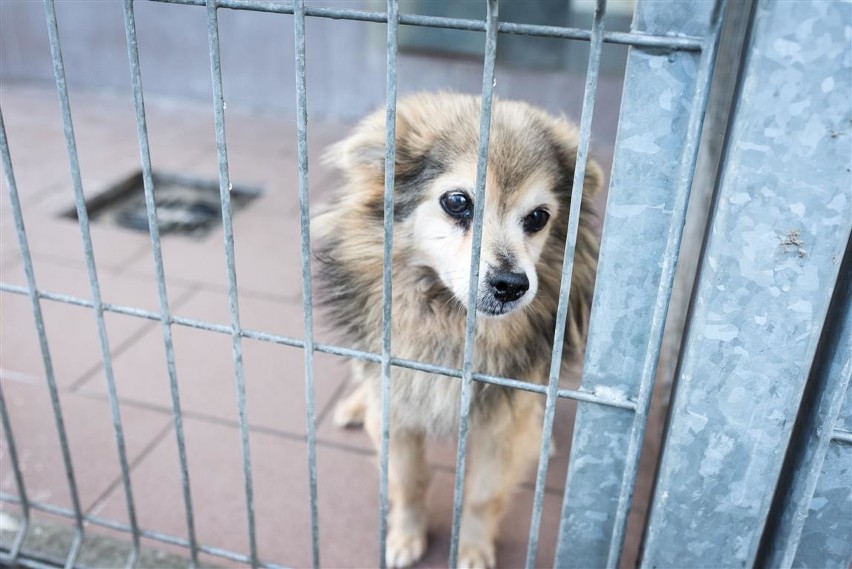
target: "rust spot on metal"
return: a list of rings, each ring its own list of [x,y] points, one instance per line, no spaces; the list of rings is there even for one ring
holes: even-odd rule
[[[801,238],[798,230],[790,230],[783,236],[779,236],[780,245],[784,250],[786,252],[795,251],[798,257],[803,257],[807,254],[804,248],[804,242]]]

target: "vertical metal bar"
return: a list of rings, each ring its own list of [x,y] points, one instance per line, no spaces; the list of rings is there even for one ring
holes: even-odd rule
[[[15,567],[22,545],[30,526],[30,506],[21,470],[14,437],[2,387],[0,382],[0,418],[5,434],[9,456],[19,496],[23,519],[8,554],[0,554],[0,564]],[[0,120],[0,129],[2,129],[2,120]]]
[[[235,378],[242,454],[251,563],[255,569],[258,565],[257,546],[255,522],[253,485],[246,406],[246,394],[242,357],[241,334],[238,299],[230,195],[231,184],[229,176],[224,117],[225,107],[221,69],[217,4],[216,0],[207,0],[208,30],[209,49],[213,90],[214,112],[220,187],[220,193],[228,285],[228,292],[232,334],[232,344],[235,368]]]
[[[727,140],[714,211],[689,322],[646,537],[642,566],[691,565],[754,565],[759,544],[791,434],[852,226],[852,157],[845,133],[849,126],[848,94],[852,89],[851,61],[847,34],[852,18],[849,7],[826,0],[794,2],[758,2],[748,55]],[[802,41],[801,32],[807,25],[815,25],[816,41]],[[801,133],[791,145],[787,132]]]
[[[673,210],[681,221],[670,226],[663,261],[662,270],[649,337],[650,342],[643,362],[636,413],[630,430],[624,472],[622,476],[612,533],[607,556],[607,566],[614,569],[619,563],[635,483],[657,367],[681,240],[688,201],[698,155],[698,150],[716,57],[719,34],[727,0],[718,0],[717,13],[702,48],[696,85],[690,111],[690,117],[683,149],[683,157],[677,183],[677,197]]]
[[[562,366],[562,355],[572,275],[579,224],[592,121],[600,66],[606,0],[597,0],[591,34],[591,41],[580,128],[580,134],[573,180],[565,248],[550,367],[535,492],[526,559],[526,568],[531,569],[535,567],[544,494],[557,397],[560,371]]]
[[[90,283],[105,377],[107,385],[109,402],[127,507],[128,517],[132,533],[132,549],[128,559],[127,566],[134,567],[138,559],[140,538],[129,472],[124,435],[114,377],[103,307],[91,239],[88,215],[83,190],[66,80],[59,39],[55,8],[53,0],[44,0],[50,46],[58,95],[60,104],[67,149],[70,162],[78,221],[80,226],[86,264]]]
[[[584,369],[583,386],[588,391],[613,391],[637,402],[637,414],[629,415],[622,410],[579,404],[565,490],[555,565],[561,567],[618,566],[659,351],[703,118],[708,81],[711,74],[721,6],[699,1],[665,5],[639,0],[633,27],[649,33],[666,34],[673,30],[707,38],[701,54],[669,53],[630,48],[603,238]],[[595,462],[581,459],[589,455],[599,458]],[[681,100],[691,100],[691,106],[679,105]],[[641,173],[634,167],[638,162],[644,165]]]
[[[163,338],[169,381],[175,432],[181,471],[180,470],[190,552],[190,562],[192,567],[198,566],[198,548],[191,495],[181,406],[178,386],[171,326],[172,322],[165,279],[154,188],[139,58],[133,0],[124,0],[124,16],[126,36],[139,142],[144,191],[157,285]]]
[[[852,491],[850,491],[850,470],[852,470],[852,437],[847,433],[844,440],[836,438],[830,441],[813,487],[813,493],[808,501],[809,507],[800,532],[794,536],[795,556],[783,559],[783,564],[768,567],[781,567],[785,569],[792,567],[828,567],[847,568],[852,566]],[[852,418],[852,405],[846,408],[846,416]],[[852,350],[852,346],[847,345],[847,349]]]
[[[73,509],[76,528],[75,535],[65,562],[66,569],[72,567],[76,562],[84,536],[83,517],[69,445],[46,333],[34,272],[32,260],[27,240],[22,212],[11,160],[11,156],[2,115],[0,111],[0,152],[11,203],[25,275],[27,280],[27,287],[39,339],[40,348],[45,370],[45,375],[62,455],[63,463]],[[11,433],[7,425],[7,432]]]
[[[310,257],[310,227],[308,171],[306,73],[305,66],[305,9],[304,0],[295,0],[294,12],[295,62],[297,106],[297,143],[298,147],[301,259],[303,296],[304,332],[304,352],[309,483],[309,488],[313,565],[315,569],[320,565],[318,506],[314,385],[314,374],[313,301]]]
[[[493,95],[495,84],[494,76],[497,44],[498,0],[488,0],[487,6],[485,47],[483,73],[481,110],[473,225],[471,264],[469,276],[469,292],[468,296],[462,381],[460,399],[458,446],[457,445],[452,526],[449,561],[450,567],[458,567],[459,532],[460,532],[470,408],[472,392],[473,357],[476,308],[478,288],[484,206]]]
[[[745,52],[744,47],[753,12],[754,0],[741,0],[727,3],[719,34],[717,60],[710,83],[705,119],[707,127],[703,128],[681,243],[681,253],[679,257],[666,322],[656,381],[660,385],[654,390],[661,391],[665,398],[670,395],[683,334],[686,316],[695,282],[701,247],[705,237],[722,150],[726,127],[733,105],[734,94]]]
[[[390,401],[391,359],[393,234],[394,205],[396,116],[397,84],[397,50],[398,6],[397,0],[388,0],[386,90],[386,130],[384,203],[383,222],[384,236],[383,249],[382,348],[381,371],[380,480],[380,552],[380,568],[385,569],[386,565],[388,498],[388,481]]]

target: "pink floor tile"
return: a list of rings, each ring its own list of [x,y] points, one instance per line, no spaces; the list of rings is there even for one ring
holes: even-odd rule
[[[70,166],[56,95],[47,90],[35,94],[32,89],[6,88],[1,92],[9,142],[19,191],[25,195],[51,184],[62,183],[71,188]],[[139,169],[139,146],[134,109],[130,93],[119,95],[102,95],[71,90],[70,99],[81,174],[84,179],[114,182]],[[180,120],[181,113],[176,109],[164,109],[152,104],[149,113],[149,134],[153,159],[158,167],[181,167],[199,155],[199,151],[213,145],[212,126],[207,128],[199,112],[190,121]]]
[[[85,260],[81,230],[75,217],[71,218],[67,214],[76,215],[73,191],[69,185],[52,187],[34,199],[22,204],[22,211],[26,237],[31,255],[36,260],[45,259],[51,261],[62,260],[85,268]],[[150,249],[150,238],[145,234],[137,233],[98,223],[90,223],[90,233],[95,260],[98,267],[107,269],[121,267]],[[17,258],[19,251],[18,237],[11,209],[6,206],[0,215],[0,237]],[[94,182],[85,186],[87,199],[105,190],[102,183]]]
[[[298,222],[294,219],[280,219],[273,217],[250,215],[248,211],[235,214],[233,221],[235,252],[235,263],[238,287],[242,293],[256,293],[296,300],[300,300],[302,291],[301,266],[298,260],[300,248]],[[218,228],[202,239],[193,239],[178,237],[163,240],[163,255],[167,282],[195,283],[206,287],[227,290],[228,285],[222,228]],[[128,267],[129,272],[149,277],[153,275],[152,263],[147,259],[141,259]]]
[[[57,108],[56,122],[52,124],[35,124],[14,120],[15,113],[12,106],[8,111],[4,99],[4,119],[6,123],[8,144],[18,191],[23,201],[50,186],[63,182],[71,183],[71,172]],[[2,183],[6,194],[6,181],[5,176]]]
[[[251,433],[251,455],[254,486],[258,551],[261,557],[301,567],[310,565],[311,553],[306,449],[302,442],[260,433]],[[198,539],[205,544],[248,554],[249,545],[241,452],[238,432],[236,428],[188,419],[186,423],[186,439],[191,485]],[[326,454],[341,452],[321,450],[319,461],[321,526],[328,554],[322,566],[341,566],[362,544],[350,534],[354,528],[361,530],[367,512],[374,512],[375,490],[367,492],[366,499],[350,491],[366,481],[373,468],[369,459],[358,455],[347,456],[345,461],[327,460]],[[175,439],[169,435],[133,473],[140,497],[140,520],[144,527],[180,536],[187,536]],[[116,495],[107,501],[99,514],[110,517],[116,515],[122,506],[120,496]],[[347,496],[346,507],[335,511],[328,503]]]
[[[248,209],[252,214],[279,218],[297,216],[293,219],[298,220],[299,202],[299,182],[298,159],[291,147],[288,152],[266,148],[259,151],[249,151],[229,148],[228,154],[229,164],[229,177],[235,187],[248,187],[262,190],[262,195],[249,205]],[[331,168],[322,163],[318,156],[309,156],[309,194],[312,199],[310,204],[316,207],[328,193],[329,186],[326,182],[332,176]],[[203,179],[218,181],[218,158],[214,149],[203,155],[200,160],[184,170],[185,174]]]
[[[56,380],[60,386],[71,387],[83,377],[96,373],[103,364],[95,314],[91,308],[42,299],[41,304],[50,355]],[[29,296],[3,292],[0,304],[0,362],[3,375],[18,375],[33,378],[45,378],[45,369]],[[115,276],[105,272],[100,275],[103,302],[125,304],[158,312],[158,303],[153,283]],[[36,268],[37,285],[40,289],[87,299],[92,297],[85,269],[40,263]],[[159,325],[153,321],[106,311],[104,315],[110,349],[114,356],[146,330],[159,330]],[[21,266],[17,265],[1,274],[4,283],[26,286]],[[172,292],[178,300],[186,292],[175,288]],[[97,379],[103,381],[100,372]]]
[[[102,301],[106,303],[134,307],[148,311],[159,311],[159,297],[156,283],[151,279],[143,279],[117,274],[112,270],[98,266],[98,279]],[[92,290],[86,266],[52,260],[44,260],[34,259],[34,270],[37,287],[41,290],[86,299],[92,299]],[[18,261],[2,269],[0,277],[4,283],[20,286],[26,286],[27,282],[22,262]],[[187,287],[175,286],[167,290],[171,304],[178,303],[188,292]],[[54,301],[44,300],[48,303]]]
[[[239,313],[241,327],[301,340],[303,333],[303,310],[301,301],[283,300],[272,297],[249,294],[240,294]],[[223,325],[231,327],[231,316],[229,306],[229,297],[227,291],[199,290],[175,312],[176,316]]]
[[[251,457],[253,470],[258,551],[262,559],[298,567],[310,566],[311,560],[306,452],[304,443],[260,433],[251,433]],[[321,565],[325,567],[374,567],[378,559],[378,477],[371,457],[336,449],[320,447],[318,451],[318,497]],[[197,535],[203,543],[243,553],[249,551],[242,467],[238,432],[235,428],[189,420],[185,426]],[[140,521],[144,527],[180,536],[187,535],[176,448],[170,435],[138,466],[132,475],[140,504]],[[430,494],[430,533],[432,542],[426,557],[419,567],[446,567],[451,519],[452,477],[450,473],[436,470]],[[520,490],[513,502],[500,534],[498,549],[502,567],[521,566],[525,555],[532,495],[529,490]],[[560,504],[558,498],[548,497],[545,503],[540,546],[539,565],[547,566],[554,547]],[[98,514],[113,517],[121,507],[121,497],[117,495],[108,499]]]
[[[248,419],[251,424],[302,435],[306,432],[304,360],[302,349],[245,338],[242,343]],[[238,418],[231,335],[181,326],[173,326],[175,359],[182,405],[185,411],[232,421]],[[121,398],[171,409],[171,400],[164,348],[160,328],[150,330],[133,345],[116,357],[114,363]],[[337,358],[317,353],[314,364],[316,412],[323,410],[342,381],[344,371]],[[245,321],[267,326],[263,330],[274,330],[288,321],[275,319],[275,313],[294,314],[299,310],[271,301],[254,300],[242,303],[245,313],[255,315]],[[177,314],[210,315],[210,310],[224,317],[228,299],[223,293],[203,293],[188,302],[186,310],[181,309]],[[103,392],[103,380],[95,375],[81,388],[87,391]],[[212,320],[228,324],[228,320],[213,315]],[[211,309],[211,300],[218,300],[219,307]],[[291,326],[299,326],[300,322],[290,321]],[[283,332],[294,332],[285,328]]]
[[[2,386],[9,412],[28,495],[31,500],[70,508],[71,502],[48,390],[43,383],[35,384],[3,379]],[[61,402],[82,509],[88,509],[120,480],[120,470],[108,402],[67,394],[62,394]],[[132,462],[164,431],[170,420],[167,415],[144,410],[124,407],[121,412],[125,435],[128,460]],[[0,444],[3,460],[0,482],[3,492],[17,495],[4,435]],[[116,514],[123,520],[125,514]]]

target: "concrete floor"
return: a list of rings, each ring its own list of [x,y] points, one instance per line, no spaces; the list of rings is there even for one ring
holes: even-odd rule
[[[241,322],[245,328],[297,337],[302,334],[295,126],[290,118],[228,111],[227,128],[232,182],[263,187],[264,195],[233,217]],[[243,345],[259,556],[265,561],[292,566],[309,566],[311,559],[303,354],[297,349],[245,338]],[[202,544],[244,553],[249,549],[230,336],[176,325],[173,332],[197,536]],[[139,525],[145,529],[185,538],[187,533],[161,327],[158,322],[109,312],[105,314]],[[0,98],[39,289],[91,299],[77,223],[59,215],[74,205],[69,170],[55,92],[49,88],[5,83]],[[82,505],[86,514],[126,523],[127,514],[93,310],[44,299],[42,307]],[[320,544],[323,567],[374,567],[378,559],[378,475],[371,446],[361,430],[339,430],[330,424],[329,410],[348,387],[345,360],[318,353],[315,357]],[[0,306],[0,376],[30,500],[65,508],[71,505],[29,298],[2,291]],[[138,168],[138,147],[132,103],[128,97],[72,92],[72,106],[85,192],[92,197]],[[170,306],[175,315],[229,325],[229,316],[222,230],[217,228],[200,240],[168,234],[162,242]],[[206,106],[148,101],[148,122],[154,168],[161,171],[218,179],[212,114]],[[159,311],[149,236],[95,223],[90,227],[104,302]],[[431,545],[419,567],[445,567],[451,518],[454,442],[447,441],[432,448]],[[562,400],[556,418],[556,457],[551,459],[537,565],[549,566],[554,552],[575,404]],[[518,493],[499,535],[498,556],[502,568],[523,566],[534,487],[528,482]],[[344,135],[347,126],[311,121],[309,135],[311,198],[319,202],[336,178],[317,161],[323,147]],[[5,184],[0,219],[0,281],[9,285],[26,285]],[[5,438],[0,443],[0,488],[6,497],[17,495]],[[644,509],[634,508],[623,565],[635,561]],[[637,494],[646,494],[654,457],[645,459]],[[144,544],[184,556],[187,550],[145,539]],[[89,524],[89,533],[123,539],[128,536]],[[220,557],[202,555],[202,561],[222,566],[239,565]],[[332,330],[318,322],[318,341],[333,341]],[[608,169],[611,153],[605,143],[597,155]],[[71,522],[48,514],[36,514],[51,524]],[[1,511],[15,517],[18,508],[3,501]]]

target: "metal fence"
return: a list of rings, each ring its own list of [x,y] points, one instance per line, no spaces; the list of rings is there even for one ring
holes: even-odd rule
[[[384,551],[388,502],[388,398],[391,367],[397,366],[458,378],[462,384],[449,566],[456,566],[472,384],[478,381],[539,393],[545,397],[544,424],[526,559],[527,568],[535,565],[556,402],[559,397],[579,401],[554,565],[562,567],[614,567],[619,564],[713,69],[725,3],[700,1],[667,4],[638,0],[631,33],[605,31],[605,0],[598,0],[591,30],[499,22],[497,0],[488,0],[484,22],[400,14],[395,0],[384,13],[255,0],[155,0],[206,8],[231,326],[173,316],[169,307],[157,219],[132,0],[124,0],[124,19],[147,209],[160,306],[158,312],[101,302],[53,0],[44,0],[47,28],[91,290],[91,301],[38,289],[27,241],[8,143],[0,114],[0,150],[28,286],[0,285],[1,292],[30,296],[72,504],[71,510],[29,500],[2,391],[0,409],[19,495],[0,498],[20,506],[24,520],[13,545],[0,559],[4,564],[31,563],[21,549],[35,509],[70,518],[77,530],[64,566],[75,566],[87,522],[127,533],[134,544],[128,565],[136,564],[142,537],[187,548],[193,567],[202,552],[255,567],[278,567],[258,558],[242,357],[243,337],[304,350],[313,565],[320,567],[313,356],[322,352],[381,364],[380,552]],[[817,0],[779,3],[757,2],[729,133],[688,329],[641,564],[647,566],[808,565],[849,565],[852,549],[849,535],[852,409],[846,390],[852,372],[849,297],[852,267],[847,249],[852,221],[850,150],[850,4]],[[398,28],[401,24],[485,32],[479,157],[477,167],[471,281],[477,280],[491,107],[495,81],[495,56],[500,33],[590,41],[574,190],[582,188],[603,42],[630,45],[581,389],[560,389],[558,378],[581,199],[572,199],[552,362],[546,386],[473,372],[474,311],[468,311],[463,368],[451,369],[392,356],[390,303]],[[369,353],[314,341],[308,198],[305,21],[308,16],[387,23],[387,132],[384,216],[384,327],[381,353]],[[294,15],[304,338],[293,338],[241,327],[237,292],[217,14],[222,8]],[[204,545],[197,540],[172,337],[175,324],[231,335],[242,450],[249,552],[234,552]],[[170,385],[188,540],[147,530],[138,525],[104,313],[112,312],[161,322]],[[88,307],[95,311],[129,524],[83,514],[41,312],[42,300]],[[817,494],[834,496],[831,508],[817,514],[807,508]],[[783,241],[783,232],[795,230],[802,240]]]

